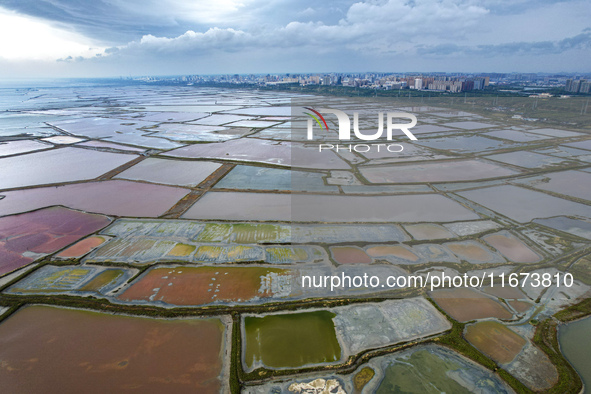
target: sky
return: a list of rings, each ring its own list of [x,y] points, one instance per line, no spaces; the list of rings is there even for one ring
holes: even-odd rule
[[[346,72],[591,72],[591,7],[588,0],[376,0],[357,1],[337,0],[12,0],[0,0],[0,78],[93,77],[121,77],[146,75]]]

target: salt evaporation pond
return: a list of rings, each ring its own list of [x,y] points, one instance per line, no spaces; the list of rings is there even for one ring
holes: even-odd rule
[[[111,219],[105,216],[89,214],[60,207],[53,207],[19,215],[7,216],[0,218],[0,254],[2,258],[0,262],[0,275],[12,271],[25,265],[46,254],[52,253],[110,224]]]
[[[138,391],[143,393],[180,392],[220,393],[222,387],[222,354],[224,347],[225,327],[219,319],[158,319],[113,315],[83,310],[67,309],[43,306],[29,306],[21,309],[0,324],[0,357],[3,366],[0,370],[3,391],[13,393],[52,392],[58,393],[69,392],[106,392]]]
[[[373,183],[411,183],[444,182],[483,179],[515,175],[517,172],[495,164],[474,160],[459,160],[457,161],[446,161],[417,164],[410,164],[390,166],[361,167],[361,174]]]
[[[0,173],[0,189],[6,189],[19,187],[85,180],[96,178],[136,158],[136,155],[104,152],[67,147],[12,157],[0,158],[0,165],[3,169]]]
[[[186,186],[195,187],[209,176],[222,165],[216,163],[200,161],[191,161],[171,160],[152,158],[148,158],[117,175],[116,178],[120,178],[132,180],[136,180],[173,185]]]
[[[263,317],[249,316],[244,318],[245,341],[244,348],[244,358],[247,368],[251,370],[261,366],[265,366],[273,368],[294,368],[306,365],[336,362],[341,359],[341,348],[337,339],[333,318],[335,314],[328,311],[317,311],[300,313],[268,315]]]
[[[340,196],[258,193],[209,192],[183,214],[182,218],[195,219],[249,220],[270,220],[315,222],[319,221],[328,222],[416,222],[464,220],[479,219],[478,215],[452,200],[440,195],[426,194],[387,196]]]
[[[157,267],[149,271],[140,278],[132,283],[119,297],[119,299],[132,302],[153,301],[176,305],[201,305],[216,302],[230,303],[239,301],[246,302],[258,298],[270,298],[275,294],[272,281],[279,281],[290,276],[290,271],[275,268],[255,267],[189,267],[179,266],[177,267]]]
[[[188,189],[120,180],[105,181],[74,184],[55,187],[49,187],[1,192],[6,197],[0,200],[0,211],[7,214],[18,213],[54,205],[62,205],[72,208],[86,211],[119,216],[154,217],[162,215],[188,193]]]

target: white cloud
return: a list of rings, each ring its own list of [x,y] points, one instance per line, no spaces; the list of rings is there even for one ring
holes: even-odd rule
[[[67,56],[81,56],[90,57],[98,53],[102,53],[104,49],[89,39],[73,32],[55,27],[44,21],[25,16],[0,8],[0,57],[10,60],[53,60]]]
[[[315,9],[311,7],[309,7],[305,9],[304,10],[299,12],[299,15],[303,16],[310,17],[316,14],[317,13]]]
[[[401,41],[412,43],[416,37],[436,37],[443,33],[457,37],[466,34],[470,28],[488,13],[486,9],[468,4],[458,4],[448,1],[421,0],[413,5],[397,0],[391,0],[380,3],[356,3],[351,6],[345,18],[332,25],[326,25],[321,22],[291,22],[283,27],[260,29],[255,33],[231,28],[211,28],[203,33],[190,31],[173,38],[145,35],[140,40],[118,47],[120,51],[138,54],[144,50],[146,54],[155,53],[184,51],[192,53],[200,51],[232,51],[250,48],[280,48],[307,47],[338,51],[343,47],[364,52],[390,52],[401,47]],[[452,22],[454,29],[448,28]]]
[[[151,18],[164,19],[169,21],[182,20],[190,21],[200,24],[226,25],[230,23],[239,23],[249,18],[251,14],[247,10],[261,0],[190,0],[186,1],[172,0],[112,0],[111,3],[115,5],[120,9],[139,15]]]

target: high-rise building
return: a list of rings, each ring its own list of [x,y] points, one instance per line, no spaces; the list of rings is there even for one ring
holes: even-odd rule
[[[421,78],[416,78],[414,81],[414,83],[415,89],[420,90],[421,90],[423,86],[422,83],[423,82]]]
[[[484,89],[485,85],[485,78],[479,77],[477,78],[475,78],[473,82],[474,84],[474,85],[473,89],[478,90]]]
[[[576,93],[587,93],[589,92],[586,84],[589,82],[584,79],[576,80],[572,79],[568,79],[566,82],[565,86],[565,90],[569,92]],[[586,92],[582,91],[583,89],[587,90]]]
[[[591,81],[586,81],[582,80],[580,84],[579,93],[591,93]]]
[[[462,91],[469,91],[474,89],[474,81],[470,80],[468,80],[462,82]]]

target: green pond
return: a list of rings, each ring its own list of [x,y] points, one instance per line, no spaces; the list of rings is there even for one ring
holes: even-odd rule
[[[246,317],[244,322],[246,343],[245,350],[245,362],[249,369],[259,362],[270,368],[293,368],[307,365],[338,361],[341,357],[341,349],[337,339],[333,319],[336,314],[326,311],[316,311],[303,313],[272,315],[261,317]]]
[[[584,393],[591,393],[591,359],[589,356],[591,353],[591,341],[588,340],[591,333],[591,316],[584,319],[561,326],[559,330],[559,340],[562,352],[567,359],[574,367],[581,377],[585,386]]]

